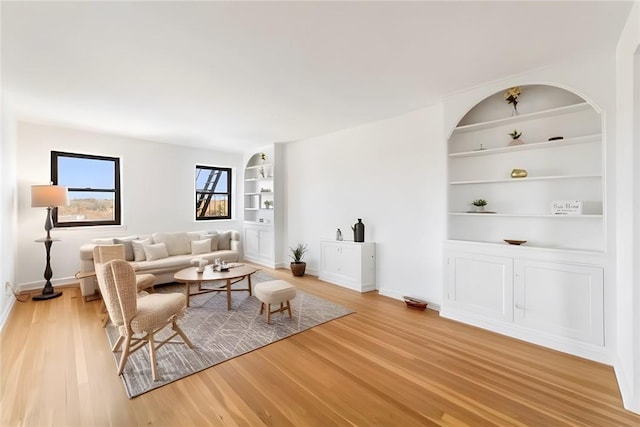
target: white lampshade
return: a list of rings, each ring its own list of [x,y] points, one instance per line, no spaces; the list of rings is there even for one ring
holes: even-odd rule
[[[69,205],[68,194],[67,187],[54,185],[35,185],[31,187],[31,207],[52,207],[65,206]]]

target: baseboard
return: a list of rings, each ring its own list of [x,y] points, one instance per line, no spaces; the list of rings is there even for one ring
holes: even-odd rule
[[[612,351],[604,347],[578,341],[568,338],[559,337],[528,329],[518,326],[488,319],[482,319],[478,317],[450,309],[446,310],[440,312],[441,316],[447,318],[521,340],[527,342],[576,356],[608,365],[613,367],[614,361],[614,355]]]
[[[628,375],[623,367],[621,362],[617,355],[616,355],[614,363],[614,371],[623,402],[623,406],[627,410],[640,414],[640,395],[635,394],[633,383],[633,378]]]
[[[10,314],[12,309],[15,304],[16,300],[13,296],[11,296],[8,304],[5,306],[3,311],[0,315],[0,332],[2,331]]]
[[[38,280],[40,281],[29,282],[18,284],[17,289],[18,293],[35,291],[44,289],[45,284],[45,280]],[[51,280],[52,285],[55,287],[59,286],[63,286],[78,285],[78,280],[74,277],[68,277],[64,278],[59,278]]]

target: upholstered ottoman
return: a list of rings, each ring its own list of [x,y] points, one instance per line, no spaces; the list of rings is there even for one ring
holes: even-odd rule
[[[265,304],[267,305],[266,323],[270,324],[270,318],[272,314],[287,310],[290,318],[292,317],[291,311],[290,300],[296,297],[296,289],[294,286],[283,280],[274,280],[258,283],[254,286],[254,295],[261,301],[260,316],[263,313]],[[280,304],[280,308],[276,309],[272,311],[270,306]]]

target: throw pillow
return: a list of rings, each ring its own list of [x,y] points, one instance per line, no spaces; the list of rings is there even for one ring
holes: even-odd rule
[[[230,250],[231,231],[227,231],[225,232],[221,232],[217,234],[218,238],[218,250]]]
[[[144,250],[144,245],[147,244],[151,244],[151,241],[148,239],[142,239],[144,240],[139,240],[131,241],[133,249],[134,255],[134,261],[138,262],[140,261],[144,261],[146,260],[146,256]]]
[[[211,252],[211,239],[205,239],[201,240],[193,241],[191,243],[192,251],[192,255],[202,254]]]
[[[169,255],[167,251],[167,247],[165,243],[159,243],[155,244],[146,244],[143,246],[146,258],[147,261],[151,261],[160,259],[167,258]]]
[[[217,234],[208,236],[210,238],[211,242],[211,251],[217,251],[218,249],[219,236]]]
[[[132,241],[132,240],[136,240],[139,238],[137,237],[132,237],[128,238],[113,238],[114,244],[120,244],[124,245],[125,253],[125,260],[128,261],[134,261],[135,257],[134,256]]]

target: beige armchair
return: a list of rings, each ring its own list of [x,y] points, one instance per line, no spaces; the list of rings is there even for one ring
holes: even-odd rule
[[[98,245],[93,248],[93,259],[96,264],[103,264],[112,260],[125,260],[125,249],[123,244],[117,244],[113,245]],[[136,274],[136,286],[139,291],[145,291],[150,289],[152,290],[156,280],[155,276],[152,274]]]
[[[93,259],[95,260],[96,270],[98,269],[98,266],[103,264],[112,260],[125,260],[125,250],[124,245],[120,244],[116,245],[98,245],[93,248]],[[155,276],[152,274],[136,274],[136,287],[138,291],[146,293],[147,290],[152,290],[156,280]],[[105,303],[103,298],[100,311],[100,318],[102,327],[105,327],[109,319]],[[97,271],[91,273],[91,275],[97,275]],[[76,274],[76,278],[80,278],[80,273]]]
[[[116,352],[122,347],[122,353],[118,366],[118,376],[122,373],[129,355],[143,347],[148,343],[153,380],[157,381],[158,377],[155,351],[178,335],[189,348],[194,348],[192,344],[176,323],[177,319],[181,316],[186,306],[186,299],[183,293],[157,293],[139,296],[136,287],[136,280],[134,268],[127,262],[122,260],[112,260],[97,267],[98,283],[111,320],[118,329],[120,334],[111,351]],[[157,344],[154,339],[155,334],[170,325],[174,333]]]

